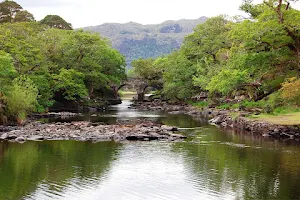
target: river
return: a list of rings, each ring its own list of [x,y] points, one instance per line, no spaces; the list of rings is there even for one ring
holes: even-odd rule
[[[124,142],[120,143],[110,142],[93,143],[89,142],[62,141],[27,142],[22,144],[0,141],[0,199],[6,200],[21,199],[27,200],[31,199],[44,200],[52,199],[91,200],[151,199],[155,200],[232,199],[300,199],[300,146],[286,141],[278,141],[254,136],[250,134],[240,133],[229,130],[222,130],[212,125],[207,124],[206,120],[185,115],[169,115],[163,112],[145,111],[140,111],[128,109],[130,102],[126,99],[121,105],[113,106],[106,112],[86,115],[67,120],[85,120],[109,123],[124,122],[133,122],[137,120],[150,120],[169,125],[175,125],[184,129],[180,130],[189,137],[185,142]]]

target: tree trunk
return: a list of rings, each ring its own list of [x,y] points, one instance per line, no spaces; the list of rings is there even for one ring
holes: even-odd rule
[[[138,93],[138,100],[139,102],[143,102],[144,100],[144,93]]]
[[[282,24],[283,22],[283,14],[281,10],[282,4],[282,0],[278,0],[277,12],[278,16],[279,23]]]

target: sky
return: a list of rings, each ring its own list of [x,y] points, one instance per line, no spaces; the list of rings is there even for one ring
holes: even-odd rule
[[[231,16],[244,14],[238,9],[242,2],[242,0],[16,0],[22,7],[34,15],[36,20],[42,20],[47,14],[59,15],[76,28],[98,25],[105,23],[126,23],[131,21],[143,24],[156,24],[168,20],[191,19],[195,19],[204,16],[210,17],[222,14],[230,15]],[[300,9],[300,3],[297,3],[296,7]],[[256,0],[254,1],[258,2],[261,0]]]

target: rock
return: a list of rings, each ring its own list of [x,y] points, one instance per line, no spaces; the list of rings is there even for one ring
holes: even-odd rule
[[[222,122],[221,124],[224,128],[225,127],[228,125],[226,122]]]
[[[18,142],[25,142],[27,140],[23,137],[17,137],[15,140]]]
[[[163,126],[162,124],[161,129],[168,131],[178,131],[178,128],[176,127],[164,125]]]
[[[171,134],[170,136],[174,138],[186,139],[187,137],[183,135],[177,134]]]
[[[1,135],[0,139],[4,140],[8,138],[8,134],[6,133],[5,133]]]
[[[172,111],[168,112],[168,114],[182,114],[184,112],[180,111]]]
[[[126,140],[132,141],[134,141],[138,140],[138,137],[134,135],[132,136],[128,136],[127,135]]]
[[[83,137],[78,137],[74,138],[76,141],[85,141],[87,140]]]
[[[40,141],[44,140],[44,137],[42,136],[32,136],[27,139],[27,140],[34,141]]]
[[[279,133],[281,131],[277,128],[276,128],[272,131],[275,133]]]
[[[222,122],[222,118],[219,116],[218,116],[214,118],[210,120],[209,119],[209,123],[216,124],[218,124]]]
[[[112,140],[112,137],[114,136],[108,135],[101,135],[96,137],[98,141],[107,141]]]
[[[17,138],[17,136],[13,134],[9,134],[7,138],[5,139],[9,140],[13,140]]]

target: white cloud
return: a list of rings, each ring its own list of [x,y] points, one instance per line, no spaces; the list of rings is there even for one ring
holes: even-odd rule
[[[93,25],[97,25],[108,22],[114,22],[123,23],[131,21],[137,22],[143,24],[149,24],[160,23],[166,20],[175,20],[184,18],[189,19],[194,19],[203,16],[207,16],[209,17],[221,14],[233,15],[242,14],[238,9],[242,2],[242,0],[232,0],[228,1],[222,0],[144,0],[67,0],[19,0],[18,3],[34,15],[37,20],[40,20],[48,14],[55,14],[59,15],[69,22],[72,23],[75,28]]]

